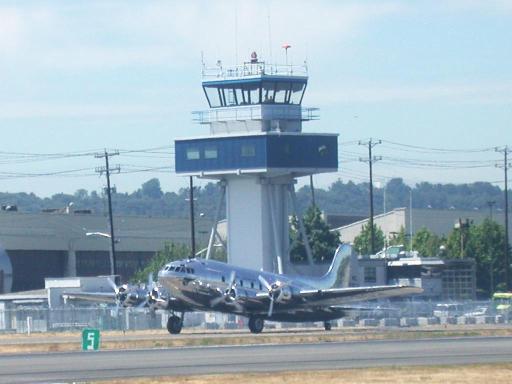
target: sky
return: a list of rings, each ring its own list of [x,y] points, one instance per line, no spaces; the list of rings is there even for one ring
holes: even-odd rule
[[[0,9],[0,192],[33,192],[43,197],[62,192],[73,193],[79,189],[100,190],[106,182],[94,169],[104,164],[94,153],[117,150],[121,153],[110,160],[113,165],[120,165],[121,173],[111,177],[119,192],[132,192],[151,177],[159,177],[164,192],[186,187],[188,180],[173,173],[173,143],[176,138],[207,134],[208,128],[193,122],[191,111],[208,109],[201,87],[201,58],[211,67],[220,59],[225,66],[247,61],[253,50],[268,63],[285,63],[283,44],[289,43],[288,60],[295,64],[307,63],[309,80],[302,106],[320,108],[320,120],[304,123],[304,132],[338,133],[340,171],[315,177],[317,186],[326,187],[336,180],[367,181],[368,165],[358,158],[368,156],[367,148],[357,144],[361,140],[382,140],[372,151],[383,159],[374,164],[374,173],[378,186],[393,177],[401,177],[410,185],[424,181],[462,183],[488,181],[503,187],[503,171],[494,165],[504,157],[493,148],[512,144],[512,0],[394,1],[245,1],[237,0],[215,1],[17,1],[1,0]]]

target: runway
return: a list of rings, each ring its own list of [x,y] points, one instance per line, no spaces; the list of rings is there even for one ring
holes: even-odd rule
[[[0,383],[34,383],[64,381],[78,381],[117,378],[246,372],[337,369],[362,367],[449,364],[461,364],[503,362],[512,362],[512,337],[470,337],[416,340],[398,340],[305,344],[256,345],[211,347],[190,347],[143,350],[84,352],[14,355],[5,355],[0,357]]]

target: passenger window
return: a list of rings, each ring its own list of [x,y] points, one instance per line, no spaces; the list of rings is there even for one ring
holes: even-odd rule
[[[243,287],[243,280],[240,280],[240,286]]]
[[[254,282],[251,281],[251,289],[254,289]]]
[[[223,283],[224,281],[225,283],[225,278],[223,275],[221,279]]]

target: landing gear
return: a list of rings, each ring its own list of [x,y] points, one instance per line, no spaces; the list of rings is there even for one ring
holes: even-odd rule
[[[332,325],[330,321],[324,321],[324,329],[327,331],[331,331],[332,327]]]
[[[181,332],[183,324],[183,316],[181,317],[175,315],[171,315],[168,320],[167,325],[167,329],[170,334],[178,334]]]
[[[258,317],[250,317],[249,319],[249,323],[248,325],[251,332],[252,333],[256,334],[261,333],[264,327],[264,321],[262,318]]]

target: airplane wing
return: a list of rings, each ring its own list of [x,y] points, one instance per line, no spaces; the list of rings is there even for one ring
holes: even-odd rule
[[[116,296],[114,292],[66,292],[62,295],[65,300],[76,300],[96,302],[112,304],[116,303]]]
[[[311,305],[311,304],[323,306],[338,305],[342,305],[346,303],[385,298],[422,293],[423,289],[418,287],[410,286],[395,285],[393,286],[354,287],[329,289],[321,290],[301,290],[298,295],[302,300],[304,305]]]

